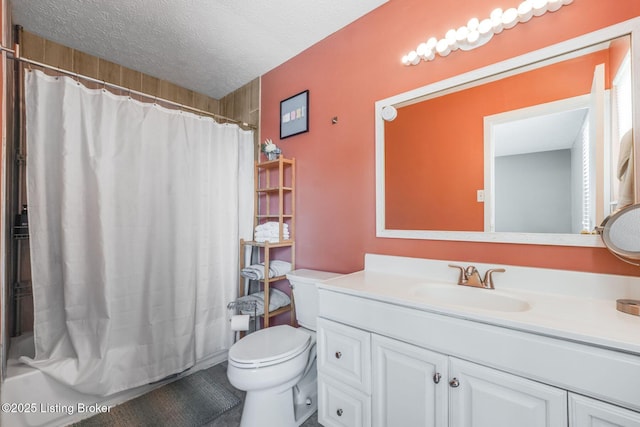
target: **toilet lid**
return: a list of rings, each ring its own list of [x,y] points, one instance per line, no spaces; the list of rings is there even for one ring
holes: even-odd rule
[[[286,325],[280,325],[261,330],[248,335],[240,340],[231,347],[229,351],[229,360],[236,366],[240,364],[248,367],[265,366],[275,364],[289,359],[298,355],[308,347],[311,341],[311,336],[302,330]]]

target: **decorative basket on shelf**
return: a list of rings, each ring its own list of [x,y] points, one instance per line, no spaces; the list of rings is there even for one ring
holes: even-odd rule
[[[265,153],[267,158],[267,160],[271,161],[272,160],[276,160],[279,158],[280,154],[280,152],[268,152],[270,153]]]
[[[276,146],[271,139],[266,139],[264,143],[261,146],[261,150],[264,154],[268,161],[277,160],[281,153],[281,149]]]

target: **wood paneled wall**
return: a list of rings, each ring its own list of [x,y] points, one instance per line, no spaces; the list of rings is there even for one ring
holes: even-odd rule
[[[220,114],[252,125],[258,128],[260,119],[260,78],[256,78],[244,86],[227,95],[220,100]]]
[[[21,30],[21,55],[32,60],[110,83],[118,85],[185,105],[247,123],[255,127],[259,126],[259,103],[260,79],[256,78],[246,85],[227,95],[221,101],[182,87],[170,82],[130,69],[118,64],[90,55],[43,38],[27,31]]]

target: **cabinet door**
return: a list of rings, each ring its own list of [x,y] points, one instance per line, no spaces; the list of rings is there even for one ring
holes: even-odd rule
[[[569,427],[640,427],[640,413],[636,412],[593,399],[578,395],[569,394]]]
[[[406,426],[415,426],[434,427],[447,425],[447,396],[448,390],[447,377],[447,356],[398,341],[376,335],[372,335],[373,364],[372,405],[373,410],[372,423],[373,427]]]
[[[567,427],[567,392],[563,390],[520,377],[450,357],[450,386],[449,391],[450,413],[450,427]]]

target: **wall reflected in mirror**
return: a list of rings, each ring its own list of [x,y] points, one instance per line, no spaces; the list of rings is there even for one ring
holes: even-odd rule
[[[385,228],[392,230],[420,230],[549,233],[589,233],[616,208],[619,184],[617,165],[622,137],[631,127],[631,92],[630,35],[513,71],[509,71],[506,76],[495,76],[395,105],[398,117],[384,124],[384,152]]]

